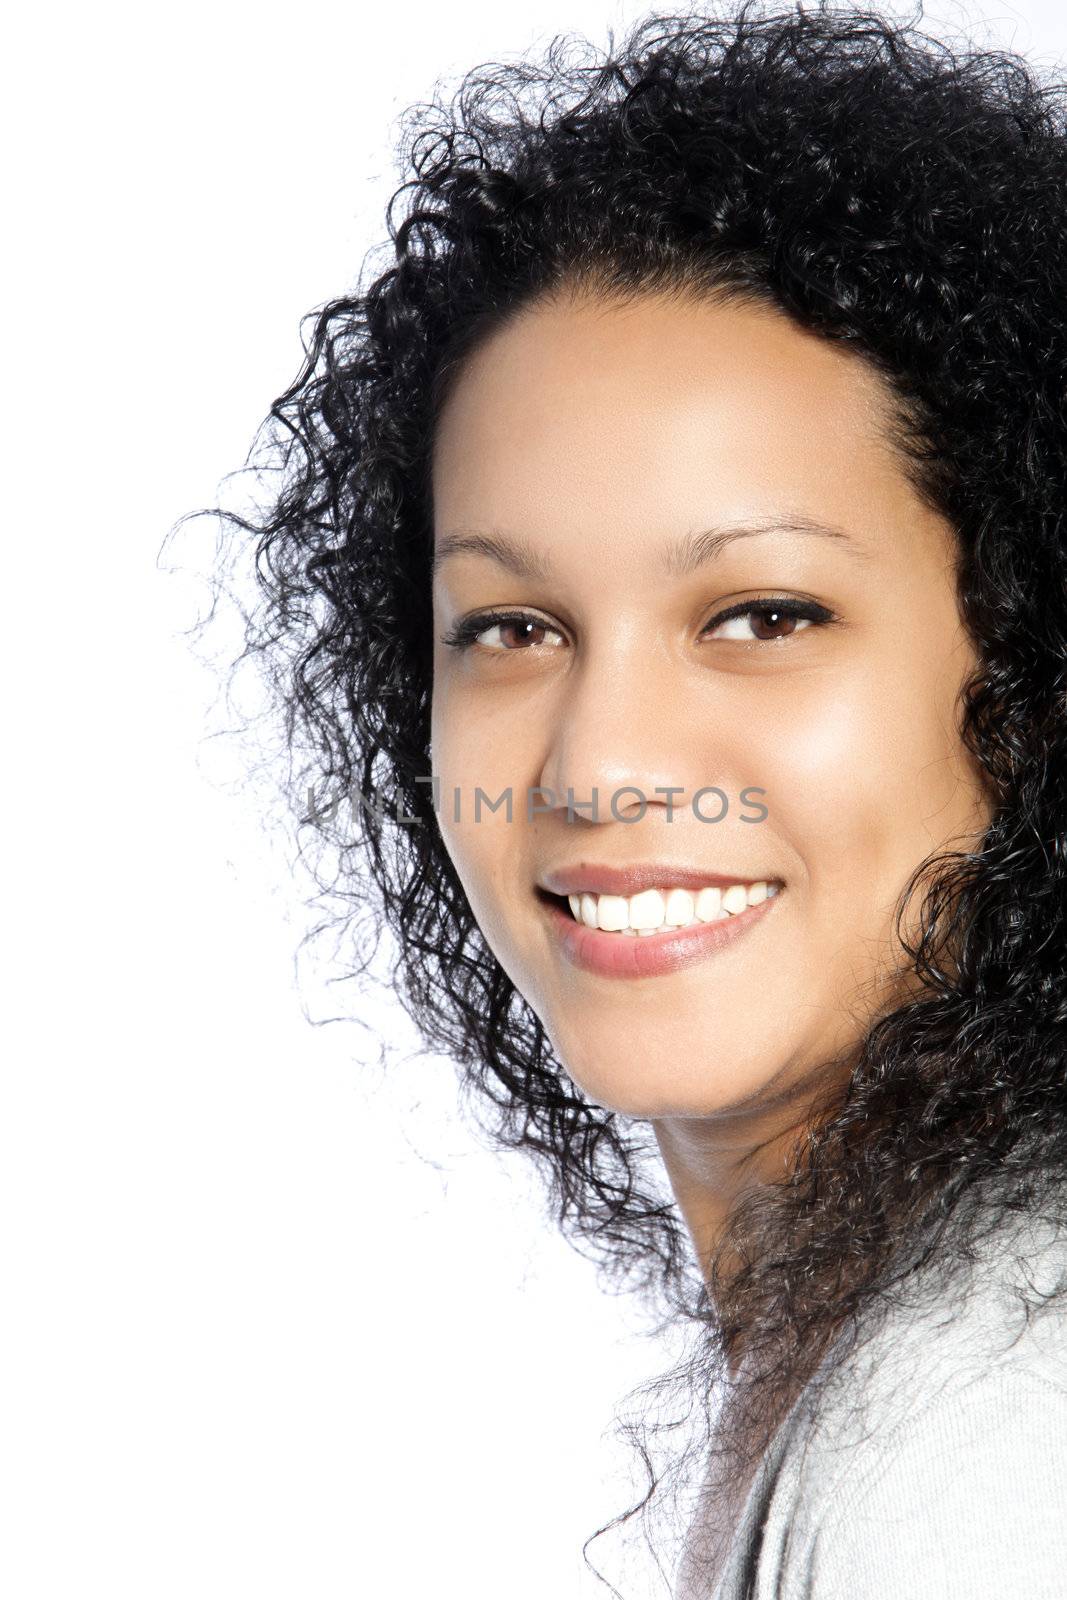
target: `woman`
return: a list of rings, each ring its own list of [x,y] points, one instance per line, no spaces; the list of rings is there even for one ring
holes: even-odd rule
[[[1014,56],[941,46],[909,26],[837,9],[730,14],[648,18],[598,67],[548,59],[472,71],[454,102],[414,112],[407,215],[391,229],[397,264],[319,314],[304,370],[273,408],[267,448],[282,481],[260,516],[231,519],[254,534],[264,602],[248,640],[271,664],[316,802],[306,820],[340,850],[349,890],[399,937],[399,987],[428,1044],[455,1056],[503,1144],[530,1151],[551,1178],[558,1222],[606,1271],[696,1331],[691,1356],[673,1375],[702,1406],[702,1482],[676,1583],[681,1596],[1067,1594],[1067,1250],[1064,1245],[1067,1043],[1063,932],[1067,862],[1067,151],[1063,92]],[[348,847],[335,799],[347,792],[363,826]]]

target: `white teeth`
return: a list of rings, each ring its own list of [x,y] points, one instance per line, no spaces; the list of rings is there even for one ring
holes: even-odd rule
[[[745,909],[748,903],[747,894],[747,886],[740,884],[729,886],[723,893],[722,904],[723,910],[730,914],[737,914]]]
[[[684,889],[673,889],[668,892],[666,901],[665,922],[669,925],[677,927],[685,926],[695,919],[695,903],[693,894]]]
[[[722,908],[722,890],[718,887],[708,887],[699,891],[695,904],[696,917],[701,921],[708,922],[719,919]]]
[[[629,926],[639,932],[651,933],[664,924],[664,898],[655,888],[631,896],[629,902]]]
[[[597,898],[597,926],[604,931],[621,931],[629,926],[629,909],[626,897],[603,894]]]
[[[567,897],[573,917],[589,927],[631,936],[648,936],[663,928],[680,928],[699,922],[708,923],[736,915],[778,893],[779,885],[762,880],[749,884],[737,883],[722,889],[717,886],[706,886],[695,893],[682,888],[649,889],[629,897],[608,894],[572,893]]]

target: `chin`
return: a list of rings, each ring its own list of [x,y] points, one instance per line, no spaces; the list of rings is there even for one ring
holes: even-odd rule
[[[650,1062],[631,1038],[632,1057],[628,1057],[624,1046],[610,1061],[577,1055],[557,1045],[556,1052],[569,1078],[591,1102],[620,1115],[639,1120],[652,1120],[669,1117],[711,1117],[730,1111],[731,1107],[759,1092],[760,1085],[741,1072],[731,1072],[712,1059],[697,1071],[684,1072],[668,1062]]]

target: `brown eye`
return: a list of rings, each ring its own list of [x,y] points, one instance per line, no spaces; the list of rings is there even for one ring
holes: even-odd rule
[[[551,631],[547,626],[532,619],[511,619],[499,622],[491,632],[495,631],[501,644],[507,648],[541,644],[544,640],[544,636]]]
[[[760,611],[754,611],[750,614],[752,621],[752,632],[755,638],[764,640],[788,636],[796,628],[797,618],[789,613],[774,609],[767,609]]]
[[[527,649],[541,646],[548,637],[562,638],[557,630],[534,616],[520,614],[484,614],[466,619],[442,639],[444,643],[461,651],[468,650],[473,646],[483,651],[500,655],[507,653],[522,653]]]
[[[704,636],[714,639],[747,642],[772,642],[784,640],[809,627],[823,625],[833,620],[833,614],[823,606],[793,598],[741,603],[716,617],[706,627]]]

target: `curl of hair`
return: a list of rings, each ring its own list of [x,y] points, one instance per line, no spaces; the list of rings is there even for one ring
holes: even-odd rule
[[[999,1217],[1053,1206],[1067,1165],[1067,525],[1067,144],[1064,91],[1011,53],[935,40],[907,21],[829,7],[763,12],[748,4],[721,14],[649,15],[600,58],[582,59],[557,37],[542,58],[473,68],[454,95],[407,111],[402,136],[410,173],[387,207],[395,264],[317,313],[301,372],[274,404],[261,437],[279,484],[260,515],[222,514],[253,537],[263,603],[247,624],[246,651],[265,662],[285,713],[287,737],[325,791],[388,796],[410,823],[363,806],[361,836],[345,843],[315,806],[300,821],[339,849],[347,917],[362,908],[397,937],[396,991],[427,1043],[461,1065],[465,1091],[497,1147],[531,1152],[562,1230],[613,1285],[637,1291],[699,1329],[692,1354],[669,1376],[705,1400],[717,1384],[732,1396],[715,1448],[751,1462],[800,1381],[926,1260],[965,1262]],[[910,999],[876,1020],[810,1119],[791,1176],[740,1201],[716,1257],[697,1273],[680,1218],[651,1176],[644,1131],[585,1099],[561,1070],[540,1021],[485,944],[439,833],[430,790],[432,446],[436,421],[468,354],[523,306],[576,287],[625,298],[647,292],[731,295],[772,306],[875,367],[896,403],[895,443],[920,494],[958,530],[960,607],[981,659],[961,705],[963,738],[988,777],[995,814],[979,851],[938,855],[913,876],[898,910],[921,892],[920,937],[901,943],[916,980]],[[647,1494],[606,1529],[646,1508],[660,1481],[636,1429],[649,1480]]]

